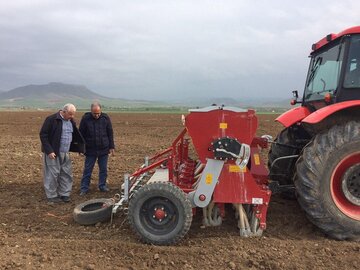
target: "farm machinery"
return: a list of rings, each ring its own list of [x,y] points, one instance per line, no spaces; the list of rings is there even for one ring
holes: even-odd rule
[[[261,160],[259,149],[267,147],[267,139],[255,137],[257,126],[257,119],[254,110],[244,110],[232,107],[222,107],[212,106],[204,108],[191,110],[183,120],[185,127],[168,149],[148,159],[142,167],[130,176],[125,177],[124,194],[118,203],[114,206],[113,211],[117,212],[117,207],[121,207],[128,202],[128,216],[131,226],[144,242],[154,244],[163,245],[175,243],[183,237],[189,229],[194,215],[200,210],[203,215],[203,225],[208,226],[220,226],[225,215],[225,203],[233,206],[241,236],[260,236],[266,227],[266,214],[271,193],[268,187],[267,171]],[[189,157],[192,145],[197,155],[196,160]]]
[[[219,226],[228,212],[224,209],[229,205],[233,207],[241,237],[260,236],[266,227],[266,214],[272,192],[280,192],[289,197],[295,196],[310,220],[329,236],[341,240],[360,240],[360,25],[343,31],[337,34],[330,34],[312,46],[311,58],[303,98],[299,100],[298,91],[293,91],[294,97],[292,104],[302,104],[275,119],[285,127],[273,142],[271,136],[256,137],[257,119],[254,110],[244,110],[232,107],[214,106],[193,110],[182,120],[185,127],[168,149],[146,159],[143,165],[131,175],[126,175],[122,187],[122,192],[115,201],[92,200],[77,206],[74,211],[74,219],[81,224],[89,224],[104,220],[121,209],[127,212],[130,225],[145,243],[167,245],[175,243],[184,237],[191,225],[193,216],[201,212],[204,226]],[[268,156],[268,169],[264,166],[261,156],[262,149],[266,149],[271,142],[271,146]],[[190,156],[194,151],[196,158]]]
[[[241,237],[260,236],[266,227],[266,216],[271,194],[268,184],[268,172],[261,159],[260,151],[268,146],[268,138],[254,137],[258,123],[254,110],[244,110],[233,107],[210,106],[200,109],[193,109],[183,120],[184,128],[168,149],[146,159],[143,165],[131,175],[126,175],[122,187],[122,194],[112,208],[112,213],[116,213],[120,208],[127,211],[130,225],[145,243],[161,245],[173,244],[180,240],[188,232],[194,215],[201,211],[203,218],[203,226],[220,226],[225,215],[225,205],[230,205],[237,220],[237,224]],[[109,212],[106,206],[91,212],[99,201],[92,201],[93,207],[88,202],[74,210],[74,217],[80,224],[89,221],[81,217],[81,213],[86,216],[93,212]],[[196,159],[190,157],[191,152],[195,152]]]
[[[293,105],[300,103],[301,105],[279,116],[276,120],[282,124],[284,128],[272,144],[268,158],[269,177],[278,181],[280,187],[284,187],[294,185],[297,199],[311,221],[329,236],[340,240],[345,239],[360,240],[360,25],[345,30],[337,34],[330,34],[312,46],[311,59],[304,91],[303,98],[298,101],[298,92],[294,91]],[[291,195],[287,189],[284,194]]]

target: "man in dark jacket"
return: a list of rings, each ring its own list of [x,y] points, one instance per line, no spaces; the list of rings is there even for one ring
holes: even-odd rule
[[[96,160],[97,160],[99,168],[99,176],[98,187],[101,192],[108,192],[109,190],[106,183],[107,177],[107,166],[109,154],[114,154],[115,144],[114,146],[113,131],[111,121],[108,115],[100,111],[102,106],[98,103],[93,103],[91,106],[91,112],[85,113],[80,123],[80,131],[86,142],[86,150],[85,155],[86,155],[82,180],[81,183],[80,195],[82,196],[88,193],[92,173]]]
[[[44,154],[44,188],[49,203],[68,202],[70,201],[70,195],[72,188],[73,179],[72,178],[72,166],[69,154],[70,151],[73,152],[85,153],[85,142],[76,126],[75,122],[73,120],[76,110],[75,106],[72,104],[66,104],[60,111],[46,118],[40,131],[40,136],[42,151]]]

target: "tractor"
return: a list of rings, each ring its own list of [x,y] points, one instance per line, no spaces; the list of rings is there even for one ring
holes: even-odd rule
[[[360,240],[360,234],[360,25],[345,30],[337,34],[330,34],[313,45],[310,55],[310,63],[303,96],[299,101],[298,91],[293,91],[294,98],[290,104],[301,104],[281,115],[275,120],[285,126],[271,145],[268,157],[269,177],[286,196],[296,195],[297,200],[311,222],[332,238],[343,240]],[[296,191],[292,194],[291,185]]]

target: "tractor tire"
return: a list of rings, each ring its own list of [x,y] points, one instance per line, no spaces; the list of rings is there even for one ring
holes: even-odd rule
[[[113,203],[112,199],[101,198],[99,199],[95,199],[89,200],[76,206],[73,212],[73,217],[76,222],[82,225],[91,225],[109,220],[111,217]]]
[[[183,238],[190,228],[192,220],[192,206],[186,194],[178,187],[169,182],[156,182],[145,185],[135,192],[129,203],[128,214],[129,221],[131,226],[143,242],[148,244],[163,245],[169,245],[174,244]]]
[[[294,180],[299,203],[312,223],[319,227],[326,234],[333,238],[340,240],[353,240],[360,241],[360,122],[352,121],[344,124],[334,126],[326,132],[316,135],[312,141],[305,147],[301,156],[298,160],[296,166],[296,174]]]
[[[276,161],[272,167],[272,164],[276,159],[280,157],[299,154],[300,150],[295,148],[284,146],[286,145],[295,146],[296,144],[295,140],[294,133],[291,128],[286,128],[280,132],[275,140],[276,143],[271,144],[268,156],[268,160],[269,176],[271,180],[278,181],[280,185],[286,185],[293,184],[293,178],[295,171],[295,167],[296,159],[287,159]],[[275,144],[279,142],[281,144]]]

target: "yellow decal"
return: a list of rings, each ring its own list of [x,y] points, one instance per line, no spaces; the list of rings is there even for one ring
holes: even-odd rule
[[[229,165],[229,172],[246,172],[246,167],[245,167],[241,169],[240,166],[236,165]]]
[[[227,129],[227,123],[220,123],[220,129]]]
[[[206,176],[205,183],[208,185],[212,184],[213,176],[212,174],[207,174]]]
[[[260,165],[260,159],[259,154],[254,154],[254,159],[255,165]]]
[[[236,165],[229,165],[229,172],[240,172],[240,167]]]

